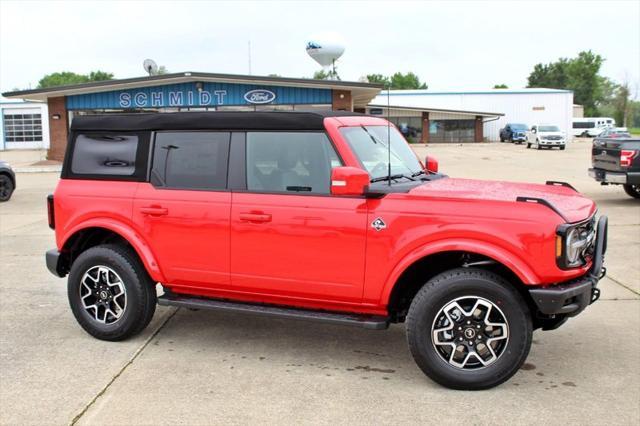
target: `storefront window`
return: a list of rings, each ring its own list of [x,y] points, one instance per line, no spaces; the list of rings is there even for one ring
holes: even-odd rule
[[[475,142],[475,120],[435,120],[430,122],[429,133],[429,141],[434,143],[443,142]]]

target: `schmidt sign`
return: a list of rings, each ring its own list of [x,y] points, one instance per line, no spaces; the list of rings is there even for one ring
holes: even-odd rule
[[[226,90],[217,90],[212,93],[205,90],[199,91],[188,91],[171,91],[167,92],[161,91],[153,91],[149,93],[141,91],[139,92],[122,92],[119,96],[119,107],[124,108],[163,107],[200,106],[208,106],[225,105]]]
[[[126,90],[67,96],[66,101],[68,110],[107,109],[125,109],[228,106],[283,104],[331,104],[331,90],[325,89],[269,86],[257,87],[253,85],[222,83],[204,83],[196,85],[195,83],[183,83],[163,86],[134,88]]]

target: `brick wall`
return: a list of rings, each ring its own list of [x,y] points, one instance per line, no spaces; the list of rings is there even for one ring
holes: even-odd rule
[[[62,161],[63,160],[67,144],[68,136],[68,116],[65,101],[65,97],[48,98],[49,127],[50,137],[50,146],[47,157],[50,160]],[[60,119],[54,119],[54,115],[58,115]]]
[[[332,110],[338,110],[353,111],[353,106],[352,99],[350,91],[342,90],[332,90]]]
[[[483,134],[483,117],[481,116],[476,116],[475,123],[475,142],[483,142],[484,137]]]
[[[429,142],[429,129],[430,127],[429,112],[423,111],[421,116],[422,122],[422,126],[421,143],[425,143],[425,144]]]

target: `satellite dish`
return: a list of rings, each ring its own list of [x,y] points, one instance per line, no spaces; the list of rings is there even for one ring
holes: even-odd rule
[[[308,55],[323,67],[323,69],[333,76],[338,77],[335,68],[335,62],[343,55],[345,48],[339,37],[332,35],[325,35],[314,38],[307,42],[306,49]]]
[[[156,74],[158,69],[156,62],[151,59],[145,59],[143,63],[143,66],[145,70],[150,76]]]

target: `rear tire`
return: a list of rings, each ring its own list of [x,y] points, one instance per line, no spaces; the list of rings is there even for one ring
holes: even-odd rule
[[[0,202],[8,201],[10,199],[15,188],[13,182],[9,176],[5,174],[0,174]]]
[[[624,186],[623,184],[624,191],[630,196],[637,199],[640,199],[640,185],[625,184]]]
[[[499,276],[484,270],[469,268],[458,268],[438,275],[425,284],[412,301],[406,321],[408,344],[414,359],[422,371],[433,380],[442,385],[453,389],[478,390],[494,387],[506,381],[518,371],[528,356],[532,338],[532,322],[528,307],[517,290]],[[459,352],[461,345],[465,349]]]
[[[128,249],[117,245],[99,245],[91,248],[80,254],[72,264],[68,280],[68,298],[73,313],[80,326],[88,333],[101,340],[114,341],[124,340],[141,332],[149,323],[154,315],[156,304],[156,294],[155,285],[137,256]]]

